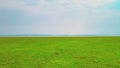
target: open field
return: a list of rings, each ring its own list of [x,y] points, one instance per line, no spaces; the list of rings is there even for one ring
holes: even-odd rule
[[[120,68],[120,37],[1,37],[0,40],[0,68]]]

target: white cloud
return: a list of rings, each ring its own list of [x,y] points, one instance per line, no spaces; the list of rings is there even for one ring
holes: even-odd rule
[[[34,13],[34,14],[40,12],[41,8],[40,6],[43,6],[43,4],[44,3],[40,2],[41,3],[35,6],[27,4],[26,1],[22,0],[21,1],[19,0],[0,0],[0,8],[9,9],[17,9],[23,11],[27,13],[31,13],[29,14]],[[31,2],[32,2],[32,1],[31,0]]]
[[[51,1],[43,0],[36,0],[36,5],[30,5],[28,4],[34,1],[30,0],[28,1],[24,0],[0,0],[0,9],[1,7],[6,8],[14,8],[22,10],[27,12],[28,13],[32,13],[37,14],[41,12],[48,13],[54,12],[52,13],[60,11],[61,12],[67,9],[71,9],[69,10],[74,9],[81,10],[85,9],[89,9],[98,8],[100,6],[107,4],[113,3],[115,0],[49,0]]]
[[[60,0],[56,2],[62,4],[60,5],[65,4],[66,6],[69,5],[69,7],[80,8],[96,8],[102,5],[111,3],[115,1],[116,0]]]
[[[45,16],[45,20],[47,20],[43,23],[45,24],[41,24],[39,20],[36,24],[35,22],[31,24],[30,23],[28,27],[27,28],[31,30],[27,30],[26,28],[26,24],[24,28],[27,31],[37,33],[41,33],[48,34],[46,33],[57,34],[74,34],[91,33],[99,31],[95,28],[99,27],[101,28],[104,23],[108,23],[109,22],[104,22],[114,15],[118,15],[119,12],[115,11],[111,11],[104,9],[99,9],[99,7],[106,5],[108,5],[116,1],[117,0],[34,0],[35,4],[32,4],[30,3],[34,1],[32,0],[0,0],[0,8],[12,8],[20,10],[24,12],[28,15],[35,15],[35,16],[40,14],[41,15]],[[18,25],[19,27],[19,29],[21,29],[20,25]],[[102,22],[102,26],[101,24]],[[95,25],[97,26],[94,26]]]

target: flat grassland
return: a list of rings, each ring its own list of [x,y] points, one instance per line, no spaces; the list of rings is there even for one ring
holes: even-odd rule
[[[119,36],[117,37],[1,37],[0,40],[0,68],[120,68],[120,38]]]

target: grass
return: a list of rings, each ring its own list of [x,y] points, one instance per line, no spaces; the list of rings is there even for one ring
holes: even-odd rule
[[[1,37],[0,40],[0,68],[120,68],[120,37]]]

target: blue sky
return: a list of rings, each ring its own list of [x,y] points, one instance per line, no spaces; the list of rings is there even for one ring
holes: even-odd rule
[[[59,35],[63,34],[72,35],[82,35],[86,34],[101,35],[120,35],[120,1],[118,0],[0,0],[0,35],[7,35],[26,34],[48,34]]]

